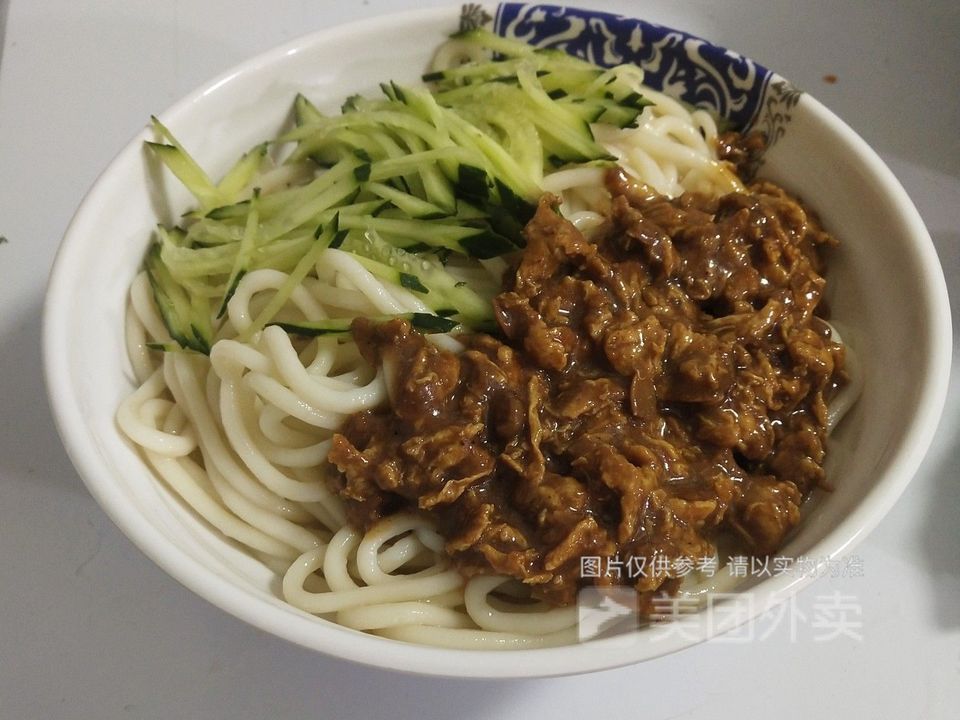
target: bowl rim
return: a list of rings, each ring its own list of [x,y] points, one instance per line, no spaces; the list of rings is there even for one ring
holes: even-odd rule
[[[70,354],[61,347],[70,314],[69,279],[75,259],[85,254],[82,240],[93,221],[94,208],[113,172],[140,152],[147,130],[139,131],[108,164],[85,195],[66,230],[51,269],[43,311],[43,363],[48,399],[59,435],[73,463],[91,494],[119,529],[150,559],[194,593],[245,622],[289,641],[338,658],[380,668],[425,675],[467,678],[543,677],[611,669],[664,655],[700,642],[752,619],[812,582],[815,574],[773,576],[750,589],[757,599],[750,612],[728,625],[690,637],[670,638],[654,648],[645,643],[624,645],[615,638],[559,647],[518,650],[455,650],[395,641],[352,630],[245,593],[170,542],[153,525],[126,514],[128,503],[111,473],[106,471],[90,440],[92,436],[70,380]],[[854,509],[811,549],[811,556],[824,563],[863,539],[890,510],[916,472],[934,436],[944,406],[952,356],[952,324],[945,280],[934,245],[916,208],[895,176],[873,149],[845,123],[812,96],[804,94],[805,110],[827,126],[868,167],[872,180],[896,206],[896,212],[910,236],[912,251],[925,280],[918,302],[930,311],[924,333],[929,351],[921,371],[924,379],[915,418],[889,461],[887,471]],[[397,24],[454,19],[454,6],[385,14],[312,32],[249,58],[196,88],[159,115],[172,123],[203,96],[246,75],[344,33],[367,34],[395,30]]]

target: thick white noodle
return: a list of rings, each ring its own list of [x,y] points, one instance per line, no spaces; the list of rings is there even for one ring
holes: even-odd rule
[[[575,644],[579,640],[576,628],[570,628],[546,635],[522,634],[471,629],[437,627],[429,625],[402,624],[384,628],[376,632],[381,636],[397,640],[457,649],[490,650],[509,650],[530,649]]]
[[[466,611],[478,626],[484,630],[502,632],[544,635],[561,631],[575,626],[578,618],[578,609],[574,606],[553,608],[544,603],[528,604],[519,604],[509,609],[494,606],[490,594],[506,582],[508,578],[493,576],[475,576],[468,581],[465,592],[465,603]]]
[[[411,601],[369,605],[345,609],[337,613],[336,622],[355,629],[368,631],[388,629],[406,625],[440,628],[455,628],[466,629],[474,627],[470,617],[459,611],[425,601]]]
[[[859,359],[855,350],[849,345],[845,345],[844,367],[849,380],[831,401],[828,407],[827,420],[827,429],[828,433],[832,432],[851,408],[859,397],[863,389],[864,383],[864,378]],[[843,340],[835,324],[827,322],[831,332],[831,341],[842,344]]]

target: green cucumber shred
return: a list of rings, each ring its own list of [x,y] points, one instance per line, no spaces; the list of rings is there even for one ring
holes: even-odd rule
[[[489,58],[423,74],[422,88],[386,81],[380,85],[382,97],[349,96],[335,116],[324,113],[303,93],[293,98],[293,128],[276,138],[259,143],[241,155],[217,182],[158,118],[150,118],[156,140],[145,143],[148,150],[187,188],[198,204],[173,228],[158,228],[144,264],[159,312],[172,340],[151,345],[162,351],[178,349],[206,353],[218,338],[238,286],[248,274],[267,267],[290,276],[243,336],[273,324],[300,335],[348,333],[351,317],[299,323],[277,318],[280,307],[328,248],[349,253],[380,280],[412,293],[432,312],[400,314],[422,331],[488,330],[495,326],[492,304],[497,282],[474,288],[457,273],[457,266],[513,255],[525,245],[522,229],[534,213],[544,174],[565,166],[610,164],[613,159],[593,137],[593,123],[632,128],[648,102],[639,91],[635,68],[605,69],[557,50],[544,50],[476,28],[453,36]]]

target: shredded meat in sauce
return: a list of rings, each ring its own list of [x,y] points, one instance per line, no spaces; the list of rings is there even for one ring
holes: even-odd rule
[[[760,181],[744,193],[709,199],[693,193],[667,200],[611,170],[607,183],[613,198],[608,225],[590,241],[555,211],[556,199],[546,196],[525,231],[527,246],[493,304],[502,337],[478,334],[461,338],[467,349],[460,355],[438,349],[401,319],[378,325],[358,318],[352,330],[365,357],[390,369],[392,407],[353,414],[334,440],[328,459],[341,470],[335,482],[351,521],[364,529],[395,511],[423,512],[433,519],[446,540],[446,550],[463,575],[501,574],[527,583],[534,596],[558,605],[571,604],[585,583],[632,583],[647,608],[655,594],[676,592],[683,574],[678,563],[651,562],[656,555],[675,560],[713,556],[718,537],[732,538],[739,551],[759,555],[774,553],[799,520],[802,499],[824,480],[826,402],[844,380],[843,352],[817,314],[824,287],[822,249],[835,243],[813,216],[779,187]],[[640,577],[581,578],[581,556],[650,560]]]

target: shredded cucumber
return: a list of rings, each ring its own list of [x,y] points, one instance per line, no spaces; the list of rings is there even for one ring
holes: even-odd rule
[[[380,281],[406,288],[436,314],[408,314],[416,328],[445,333],[456,326],[484,330],[493,324],[492,298],[495,282],[479,290],[468,287],[447,270],[445,261],[452,253],[468,262],[512,254],[523,246],[522,228],[534,211],[544,173],[564,164],[609,163],[612,159],[592,135],[591,124],[599,122],[624,127],[634,124],[647,102],[637,91],[637,68],[604,69],[556,50],[541,50],[479,29],[456,35],[457,39],[487,53],[490,59],[424,75],[425,88],[382,83],[383,98],[349,97],[336,117],[325,115],[301,93],[293,101],[295,128],[244,153],[217,183],[158,119],[151,119],[158,140],[146,145],[197,199],[198,207],[183,216],[179,228],[159,228],[145,263],[158,308],[173,342],[156,344],[157,349],[207,352],[216,340],[231,298],[245,275],[265,267],[290,275],[242,335],[248,338],[269,324],[278,324],[295,334],[312,335],[349,332],[351,318],[335,318],[318,322],[277,320],[278,312],[295,289],[312,272],[327,246],[349,252]]]

